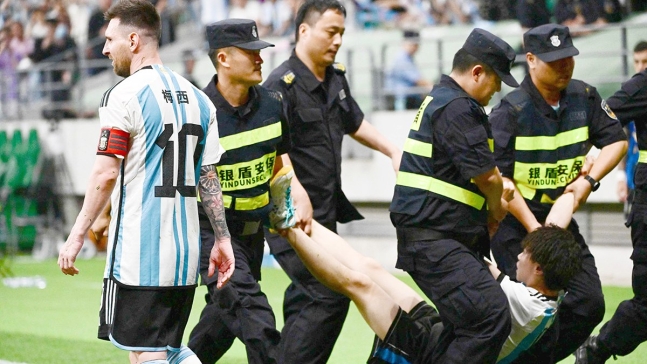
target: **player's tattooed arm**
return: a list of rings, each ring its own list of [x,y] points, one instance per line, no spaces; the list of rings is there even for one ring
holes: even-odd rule
[[[203,207],[210,220],[212,226],[217,240],[224,238],[230,238],[230,233],[227,226],[225,218],[225,211],[223,203],[223,198],[221,185],[219,181],[215,165],[202,166],[201,170],[199,188],[200,195]]]

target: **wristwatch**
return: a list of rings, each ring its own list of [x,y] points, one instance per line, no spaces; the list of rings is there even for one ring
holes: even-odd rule
[[[584,178],[591,184],[592,188],[592,192],[596,191],[598,190],[600,186],[600,182],[596,180],[592,177],[590,175],[586,175]]]

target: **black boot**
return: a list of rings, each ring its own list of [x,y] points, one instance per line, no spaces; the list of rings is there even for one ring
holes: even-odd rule
[[[603,349],[598,342],[597,335],[592,335],[575,351],[575,355],[576,359],[575,364],[602,364],[606,362],[606,360],[610,358],[611,354],[608,353],[608,351]]]

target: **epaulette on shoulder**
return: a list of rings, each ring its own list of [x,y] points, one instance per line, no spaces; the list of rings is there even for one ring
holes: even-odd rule
[[[344,64],[338,62],[334,62],[336,63],[333,63],[333,67],[337,72],[341,74],[345,74],[346,72],[346,68]]]
[[[286,85],[290,86],[293,82],[296,76],[295,75],[291,70],[288,70],[282,77],[281,75],[281,79]]]

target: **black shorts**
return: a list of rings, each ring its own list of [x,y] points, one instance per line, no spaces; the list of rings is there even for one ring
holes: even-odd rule
[[[170,287],[136,288],[120,285],[113,280],[104,278],[100,314],[100,321],[98,335],[100,339],[109,340],[120,349],[131,351],[156,351],[179,350],[180,348],[185,328],[189,318],[195,291],[195,286],[183,287]]]
[[[376,337],[371,354],[367,362],[368,364],[395,363],[431,363],[432,354],[443,328],[439,313],[431,306],[422,300],[408,314],[400,308],[384,339],[382,340]]]

